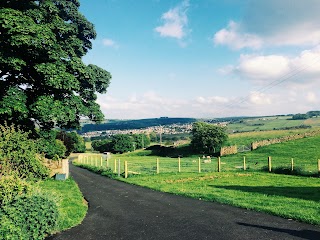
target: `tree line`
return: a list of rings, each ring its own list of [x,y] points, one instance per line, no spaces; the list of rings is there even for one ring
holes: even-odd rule
[[[102,152],[106,152],[121,153],[134,151],[138,149],[142,149],[147,147],[150,146],[150,136],[145,134],[118,134],[113,136],[109,139],[97,140],[92,141],[92,148],[96,151]]]

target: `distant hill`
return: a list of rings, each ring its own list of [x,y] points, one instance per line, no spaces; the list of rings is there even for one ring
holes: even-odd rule
[[[172,118],[162,117],[160,118],[145,119],[135,120],[108,120],[107,122],[99,124],[85,124],[79,132],[80,133],[84,133],[94,131],[119,130],[138,129],[139,129],[156,126],[158,126],[162,125],[162,126],[174,124],[186,124],[194,122],[198,120],[194,118]]]

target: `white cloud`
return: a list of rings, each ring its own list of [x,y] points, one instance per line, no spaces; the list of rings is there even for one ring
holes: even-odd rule
[[[312,49],[303,51],[296,57],[291,57],[280,55],[240,55],[239,62],[236,66],[231,66],[229,65],[219,70],[219,72],[225,75],[228,74],[232,74],[238,76],[245,81],[249,81],[260,86],[269,84],[274,85],[283,82],[299,84],[311,84],[320,80],[320,46]]]
[[[266,95],[266,94],[258,92],[251,92],[249,96],[249,102],[256,105],[270,105],[272,103],[271,98]]]
[[[160,36],[164,37],[168,37],[175,38],[181,40],[187,35],[188,31],[187,27],[188,21],[187,12],[189,5],[189,1],[185,0],[181,4],[174,8],[172,8],[168,11],[163,14],[161,18],[164,22],[163,25],[156,27],[154,30],[160,34]]]
[[[229,99],[224,97],[218,96],[208,97],[204,97],[200,96],[196,98],[196,102],[200,104],[213,104],[228,103],[229,101]]]
[[[102,40],[103,45],[108,47],[119,48],[119,46],[114,40],[107,38],[106,38]]]
[[[277,55],[260,56],[254,55],[240,55],[239,65],[232,70],[242,76],[242,77],[257,81],[264,80],[273,80],[281,77],[288,73],[289,69],[289,59],[283,56]]]
[[[233,49],[237,49],[248,48],[258,49],[262,46],[263,42],[259,37],[253,34],[247,33],[241,33],[240,25],[233,21],[230,21],[227,28],[222,29],[215,34],[213,40],[213,42],[217,45],[224,45],[228,46]]]
[[[316,109],[318,109],[319,103],[319,92],[311,88],[307,88],[302,91],[301,89],[291,89],[283,88],[276,91],[266,93],[262,93],[258,91],[252,91],[246,96],[239,94],[239,97],[229,97],[213,96],[209,97],[203,96],[199,96],[191,100],[175,99],[162,96],[152,91],[147,92],[143,94],[134,94],[126,99],[105,95],[98,94],[98,101],[106,118],[130,119],[157,118],[162,116],[175,117],[185,117],[208,118],[232,116],[257,116],[296,113],[301,113]]]
[[[291,60],[291,68],[294,69],[300,69],[306,73],[309,77],[314,77],[319,78],[320,70],[320,46],[318,46],[314,48],[314,49],[302,51],[299,56]]]
[[[316,94],[313,92],[308,92],[306,96],[307,103],[308,102],[313,103],[317,103],[318,101]]]
[[[312,47],[320,44],[320,1],[316,0],[295,1],[289,0],[273,0],[263,1],[249,0],[243,18],[238,22],[231,21],[226,27],[216,32],[213,39],[215,44],[220,45],[224,45],[237,50],[244,48],[260,49],[263,47],[278,46],[307,46]]]

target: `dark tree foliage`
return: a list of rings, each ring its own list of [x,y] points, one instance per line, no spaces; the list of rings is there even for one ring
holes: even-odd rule
[[[57,134],[56,138],[62,141],[66,147],[66,156],[69,156],[71,152],[72,153],[81,153],[85,152],[86,149],[84,139],[79,135],[75,132],[68,132],[62,131]]]
[[[304,120],[309,118],[310,117],[306,114],[296,114],[292,116],[292,120]]]
[[[38,137],[36,141],[37,145],[38,152],[42,153],[44,154],[46,158],[51,159],[57,160],[66,157],[66,153],[67,149],[65,145],[61,140],[57,139],[56,139],[58,132],[55,130],[49,130],[47,131],[38,131],[37,133]]]
[[[140,149],[150,146],[150,137],[144,134],[133,134],[132,136],[135,150],[136,149]]]
[[[98,151],[102,153],[103,152],[113,152],[113,149],[111,140],[110,140],[104,139],[106,140],[96,140],[92,141],[92,148],[96,151]]]
[[[111,78],[110,73],[94,65],[85,65],[81,59],[92,47],[91,40],[95,39],[96,35],[93,24],[88,21],[79,11],[80,4],[78,0],[41,0],[37,1],[25,0],[6,0],[0,2],[0,116],[1,122],[13,123],[27,129],[34,129],[36,125],[44,129],[51,129],[55,126],[68,129],[80,127],[79,123],[80,117],[87,117],[94,121],[102,121],[103,115],[96,101],[96,92],[105,93]]]
[[[114,152],[121,153],[132,151],[134,150],[134,145],[131,136],[126,134],[117,134],[112,137],[112,142],[111,140],[113,150]]]
[[[201,153],[210,154],[214,153],[218,150],[219,151],[225,141],[227,140],[228,136],[226,132],[226,128],[206,123],[202,122],[197,122],[193,124],[191,145],[195,151]]]

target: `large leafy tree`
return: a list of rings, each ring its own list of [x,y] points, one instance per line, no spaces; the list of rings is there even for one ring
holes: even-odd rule
[[[94,65],[85,65],[81,59],[92,47],[91,40],[95,39],[96,33],[93,26],[79,11],[80,4],[78,0],[5,0],[0,2],[0,116],[1,122],[15,123],[23,128],[34,129],[36,125],[47,131],[56,126],[63,128],[78,128],[80,117],[87,117],[95,122],[103,119],[103,115],[97,102],[96,92],[105,93],[111,78],[110,73]]]
[[[211,154],[217,151],[218,150],[219,151],[224,142],[227,140],[228,136],[226,132],[226,128],[206,123],[202,122],[195,122],[193,125],[192,134],[192,138],[191,145],[195,151],[202,153]]]

